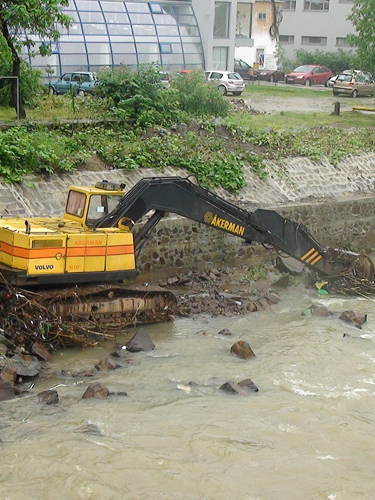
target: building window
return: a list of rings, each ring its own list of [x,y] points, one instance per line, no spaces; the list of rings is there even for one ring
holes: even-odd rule
[[[213,47],[213,69],[220,69],[222,70],[227,68],[228,64],[228,47]]]
[[[304,9],[304,10],[319,11],[328,11],[329,9],[329,0],[305,0]]]
[[[160,53],[166,54],[170,54],[173,52],[172,49],[172,45],[171,43],[167,43],[161,42],[159,43]]]
[[[267,17],[265,12],[259,12],[258,15],[258,20],[266,20],[266,16]]]
[[[350,47],[349,43],[347,41],[346,37],[336,37],[336,46],[341,47]]]
[[[214,33],[214,38],[228,38],[229,36],[230,9],[230,2],[215,2],[215,10]]]
[[[302,40],[301,41],[302,45],[315,45],[326,46],[327,44],[327,37],[316,37],[306,36],[302,36]]]
[[[162,14],[163,12],[163,10],[161,4],[157,2],[149,2],[150,11],[155,14],[155,13],[159,13]]]
[[[236,27],[236,38],[251,38],[251,31],[252,9],[252,4],[238,3],[237,4]]]
[[[295,11],[296,9],[296,0],[284,0],[284,1],[283,5],[282,10],[287,11],[287,10],[291,11]]]
[[[280,35],[279,38],[279,42],[283,44],[293,44],[294,42],[294,36],[292,35]]]

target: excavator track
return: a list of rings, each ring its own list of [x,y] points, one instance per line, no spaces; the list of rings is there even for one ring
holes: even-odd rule
[[[159,287],[119,285],[93,285],[93,286],[69,288],[65,289],[44,291],[39,293],[41,304],[45,305],[55,315],[65,321],[78,322],[93,321],[103,325],[116,324],[120,326],[140,324],[147,324],[168,321],[172,319],[177,309],[177,301],[175,295],[171,292]]]

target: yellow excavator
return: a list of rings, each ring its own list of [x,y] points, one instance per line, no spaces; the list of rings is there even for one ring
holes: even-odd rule
[[[248,243],[255,242],[270,246],[310,267],[323,277],[337,277],[345,273],[360,273],[369,283],[374,281],[374,266],[368,257],[323,247],[309,233],[304,227],[283,217],[273,210],[259,209],[248,211],[235,205],[194,183],[189,178],[173,177],[155,177],[142,179],[126,193],[124,184],[116,184],[106,181],[98,183],[93,187],[71,186],[68,191],[64,215],[60,218],[0,218],[0,281],[14,286],[46,288],[46,300],[61,317],[93,318],[100,320],[137,317],[138,324],[166,319],[173,314],[176,304],[174,295],[166,290],[126,285],[124,281],[137,277],[136,257],[150,232],[167,213],[174,213],[241,238]],[[136,225],[152,210],[151,215],[145,223]],[[63,294],[60,288],[66,286]]]

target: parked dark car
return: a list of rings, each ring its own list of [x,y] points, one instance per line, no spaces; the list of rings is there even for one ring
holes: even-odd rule
[[[234,72],[235,72],[241,75],[241,76],[244,80],[248,80],[253,79],[254,70],[253,67],[244,61],[240,59],[235,59],[234,62]]]
[[[285,76],[284,72],[278,69],[277,70],[265,69],[256,69],[258,70],[254,70],[254,79],[264,81],[273,82],[284,81]]]
[[[323,66],[315,65],[302,65],[293,70],[294,71],[290,73],[285,75],[285,83],[290,84],[299,84],[307,86],[314,85],[323,85],[327,86],[330,79],[334,76],[333,72],[329,69]]]

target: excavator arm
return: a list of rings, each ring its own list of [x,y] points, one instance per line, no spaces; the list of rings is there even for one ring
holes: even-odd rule
[[[156,211],[134,237],[136,250],[140,248],[148,234],[156,225],[166,213],[173,213],[223,231],[241,238],[247,242],[255,242],[273,247],[278,251],[282,252],[300,261],[324,276],[337,276],[348,269],[354,258],[348,259],[347,253],[342,260],[338,252],[322,247],[307,231],[304,227],[283,217],[273,210],[259,209],[248,211],[229,202],[210,191],[196,185],[187,178],[175,177],[161,177],[157,178],[145,178],[138,182],[130,191],[125,194],[116,208],[111,213],[95,222],[94,229],[112,227],[123,224],[128,225],[133,225],[152,210]]]

